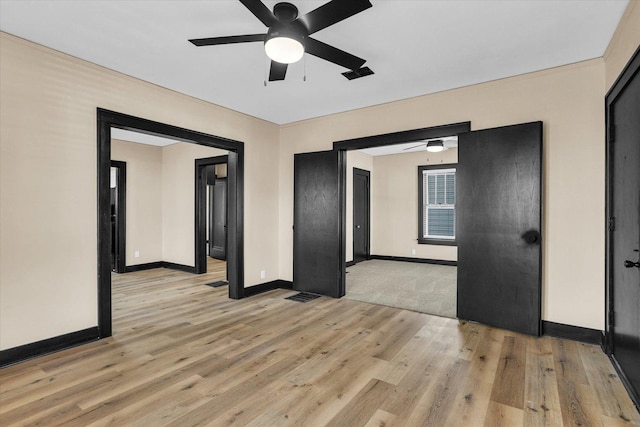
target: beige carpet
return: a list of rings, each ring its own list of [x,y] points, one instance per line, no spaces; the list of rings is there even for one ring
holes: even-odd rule
[[[452,318],[456,318],[457,267],[449,266],[392,261],[376,260],[368,260],[347,268],[345,298],[382,305],[400,308]]]

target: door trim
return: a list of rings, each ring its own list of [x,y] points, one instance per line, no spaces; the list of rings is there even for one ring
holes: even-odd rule
[[[370,171],[354,167],[353,170],[353,181],[355,184],[355,176],[358,175],[366,177],[367,181],[366,200],[366,218],[367,224],[365,238],[366,251],[365,258],[368,261],[371,257],[370,239],[371,221],[371,173]],[[352,193],[353,202],[352,209],[353,226],[355,226],[355,189]],[[354,265],[355,263],[355,234],[352,229],[352,242],[353,250],[352,254]]]
[[[123,161],[111,160],[110,166],[118,169],[116,181],[117,192],[116,207],[116,229],[118,245],[114,267],[116,273],[126,273],[126,162]]]
[[[605,211],[605,349],[625,387],[637,408],[640,410],[640,397],[631,385],[626,375],[619,365],[614,355],[613,331],[614,325],[612,318],[614,310],[613,290],[613,254],[611,249],[612,235],[609,222],[612,215],[613,191],[613,176],[612,172],[613,162],[612,150],[615,137],[615,131],[613,127],[612,106],[634,77],[639,79],[640,67],[640,48],[639,46],[613,85],[605,96],[606,158]]]
[[[154,121],[99,108],[97,108],[97,275],[98,297],[98,328],[101,339],[112,335],[112,319],[110,249],[110,193],[111,128],[114,127],[159,136],[169,137],[180,141],[193,143],[229,151],[228,160],[228,191],[231,195],[229,208],[228,236],[232,236],[228,241],[227,276],[229,283],[229,297],[233,299],[243,298],[244,284],[244,245],[243,240],[244,160],[244,144],[241,142]]]
[[[228,161],[228,155],[219,156],[197,159],[195,159],[195,207],[194,211],[195,215],[194,221],[195,229],[194,231],[195,235],[194,241],[195,245],[195,270],[196,274],[202,274],[207,272],[206,247],[207,233],[206,226],[206,194],[207,188],[206,180],[201,178],[206,165],[226,164]],[[227,207],[231,203],[229,190],[227,192]]]

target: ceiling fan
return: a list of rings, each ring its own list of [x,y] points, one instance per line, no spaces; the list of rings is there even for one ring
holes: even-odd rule
[[[319,41],[308,36],[314,33],[372,7],[370,0],[333,0],[298,18],[298,8],[292,4],[287,2],[276,3],[272,12],[259,0],[238,0],[268,28],[267,34],[255,34],[232,36],[192,39],[188,40],[196,46],[203,46],[264,41],[266,53],[271,60],[269,81],[284,80],[288,64],[293,63],[301,59],[305,52],[354,71],[360,69],[366,60]]]
[[[434,139],[425,141],[417,145],[403,149],[403,151],[411,150],[417,148],[426,146],[426,150],[430,152],[440,152],[446,150],[450,148],[457,148],[458,144],[458,140],[457,137],[445,137],[447,138]]]

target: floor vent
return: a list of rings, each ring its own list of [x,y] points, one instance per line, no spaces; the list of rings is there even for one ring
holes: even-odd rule
[[[320,295],[313,294],[304,292],[300,292],[300,293],[284,298],[293,301],[305,303],[320,297]]]
[[[211,283],[206,284],[206,286],[210,286],[216,288],[214,287],[219,287],[223,286],[228,285],[228,281],[224,280],[220,281],[218,281]]]

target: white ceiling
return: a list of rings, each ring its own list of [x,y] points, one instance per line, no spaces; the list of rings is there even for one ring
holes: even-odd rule
[[[397,154],[402,154],[427,151],[426,147],[429,140],[422,141],[416,141],[405,143],[384,146],[361,149],[359,151],[374,157]],[[458,140],[458,136],[451,136],[453,137],[435,138],[432,140],[443,140],[443,143],[445,150],[451,148],[457,148]]]
[[[181,142],[181,141],[164,137],[156,136],[133,131],[125,130],[117,128],[111,128],[111,138],[126,141],[161,147],[172,145]]]
[[[264,84],[269,65],[261,42],[220,46],[196,47],[186,40],[194,38],[261,33],[267,30],[238,0],[127,0],[0,0],[0,26],[1,30],[126,74],[250,115],[281,124],[403,99],[595,58],[602,56],[629,0],[463,0],[425,1],[372,0],[373,7],[314,34],[317,39],[365,59],[375,75],[349,81],[341,75],[346,69],[306,54],[307,82],[303,82],[305,60],[290,66],[285,81]],[[327,1],[290,0],[298,6],[302,15]],[[265,0],[270,10],[277,1]]]

